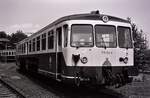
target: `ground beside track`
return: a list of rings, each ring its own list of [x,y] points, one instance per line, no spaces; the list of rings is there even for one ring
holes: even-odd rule
[[[10,87],[2,82],[0,80],[0,98],[24,98],[24,97],[16,92],[15,91],[15,90]]]
[[[101,95],[101,98],[120,98],[124,97],[129,98],[150,98],[150,75],[146,74],[145,75],[145,80],[142,82],[135,82],[131,83],[119,88],[114,88],[102,90],[94,90],[96,91],[88,90],[83,88],[77,89],[72,89],[71,87],[67,87],[58,83],[55,83],[55,81],[50,82],[48,82],[52,80],[46,79],[42,79],[43,82],[41,83],[41,82],[42,81],[38,82],[38,78],[33,78],[33,79],[25,75],[23,75],[19,73],[16,71],[16,67],[14,63],[4,64],[0,63],[0,74],[1,78],[9,84],[13,86],[19,90],[23,94],[28,98],[52,98],[50,97],[56,98],[60,97],[61,98],[84,98],[82,97],[91,98],[99,98]],[[44,85],[42,84],[43,83],[44,83]]]
[[[8,84],[10,86],[15,89],[23,95],[26,97],[24,98],[53,98],[51,97],[57,98],[57,94],[56,96],[55,94],[50,92],[38,85],[37,85],[32,81],[31,81],[25,76],[21,74],[16,71],[16,67],[14,63],[10,63],[8,64],[4,63],[0,63],[0,74],[1,80]]]

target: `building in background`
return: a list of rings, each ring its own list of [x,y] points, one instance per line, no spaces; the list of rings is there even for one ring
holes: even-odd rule
[[[15,56],[16,50],[15,49],[15,45],[10,42],[7,38],[0,38],[0,61],[3,62],[10,62],[15,61]]]

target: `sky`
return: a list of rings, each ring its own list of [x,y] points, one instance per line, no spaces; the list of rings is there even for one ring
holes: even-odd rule
[[[85,13],[89,13],[94,10],[99,10],[101,14],[106,14],[126,19],[127,17],[131,17],[132,21],[136,24],[138,28],[143,30],[144,34],[147,38],[149,42],[149,47],[150,45],[150,24],[149,20],[150,18],[150,14],[149,10],[150,8],[149,3],[150,5],[150,0],[0,0],[0,31],[4,31],[8,34],[14,33],[18,30],[22,30],[24,32],[29,32],[26,34],[30,34],[30,32],[35,32],[59,18],[63,16],[74,14]]]

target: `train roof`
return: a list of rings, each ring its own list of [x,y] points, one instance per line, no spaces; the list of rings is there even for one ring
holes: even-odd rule
[[[61,17],[63,18],[60,18],[57,20],[46,26],[40,30],[31,35],[32,36],[36,35],[38,33],[42,32],[48,28],[54,25],[56,25],[62,22],[70,20],[102,20],[103,15],[104,16],[107,16],[109,19],[109,21],[115,21],[119,22],[130,23],[129,21],[124,19],[112,16],[103,14],[99,14],[99,12],[97,13],[91,13],[81,14],[77,14]]]

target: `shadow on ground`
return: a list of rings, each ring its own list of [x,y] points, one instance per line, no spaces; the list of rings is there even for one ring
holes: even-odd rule
[[[102,87],[101,88],[95,87],[84,86],[80,87],[76,87],[72,85],[68,84],[63,84],[65,83],[58,82],[52,79],[40,74],[29,74],[21,72],[20,73],[26,76],[32,81],[37,84],[43,87],[43,88],[48,90],[49,91],[54,93],[58,96],[62,98],[124,98],[126,97],[122,95],[113,90]]]

